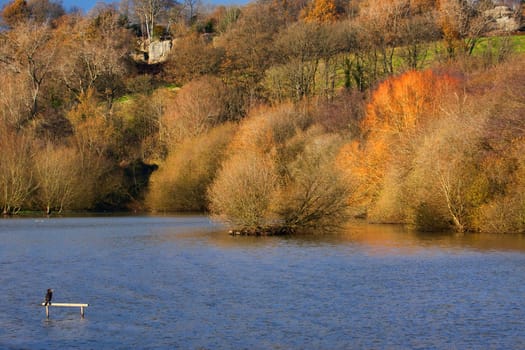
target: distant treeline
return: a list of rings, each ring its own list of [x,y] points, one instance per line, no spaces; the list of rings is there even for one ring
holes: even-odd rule
[[[88,15],[76,10],[66,13],[59,3],[46,0],[14,0],[3,7],[0,38],[0,207],[5,216],[27,210],[58,212],[66,210],[132,210],[166,212],[206,211],[241,229],[259,233],[288,232],[320,232],[336,229],[353,217],[363,217],[373,222],[406,223],[422,230],[525,232],[525,90],[524,37],[498,27],[485,10],[495,7],[493,1],[435,0],[342,0],[257,1],[241,7],[202,7],[199,2],[123,1],[117,5],[97,5]],[[174,41],[167,61],[153,66],[134,60],[139,44],[161,39]],[[518,24],[522,10],[520,1],[509,4]]]

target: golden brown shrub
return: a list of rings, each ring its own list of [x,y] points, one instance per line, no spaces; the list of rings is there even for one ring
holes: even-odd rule
[[[147,207],[155,211],[166,211],[170,212],[183,211],[203,211],[207,209],[206,190],[215,177],[221,161],[224,157],[224,151],[232,136],[235,128],[234,124],[224,124],[196,137],[187,139],[174,149],[164,162],[160,166],[159,170],[152,174],[150,179],[149,190],[146,200]]]

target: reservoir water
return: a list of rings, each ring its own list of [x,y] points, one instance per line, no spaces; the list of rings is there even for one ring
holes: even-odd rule
[[[525,236],[425,234],[411,232],[397,226],[354,224],[342,234],[314,237],[230,237],[224,228],[203,216],[142,217],[100,217],[40,219],[17,218],[0,220],[0,349],[525,349]],[[41,304],[47,288],[54,288],[53,302],[89,303],[82,320],[78,309],[51,307],[49,320]]]

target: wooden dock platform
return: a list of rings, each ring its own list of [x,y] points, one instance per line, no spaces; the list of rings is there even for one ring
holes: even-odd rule
[[[86,303],[58,303],[52,302],[47,305],[43,302],[40,304],[46,308],[46,317],[49,318],[49,307],[80,307],[80,314],[83,319],[84,317],[84,308],[88,307],[90,305]]]

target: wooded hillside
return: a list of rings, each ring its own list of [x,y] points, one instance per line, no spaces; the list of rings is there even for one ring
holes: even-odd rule
[[[524,6],[521,1],[421,0],[262,0],[239,7],[211,7],[192,0],[179,3],[167,0],[123,0],[117,5],[98,5],[89,14],[64,10],[60,4],[47,0],[14,0],[3,7],[0,36],[0,205],[5,216],[28,210],[48,212],[70,210],[200,211],[209,212],[238,228],[268,232],[304,232],[336,229],[352,216],[364,217],[373,222],[408,223],[422,230],[455,229],[459,231],[525,232],[525,37],[520,34]],[[143,55],[148,44],[159,41],[168,42],[169,54],[161,63],[148,64]]]

